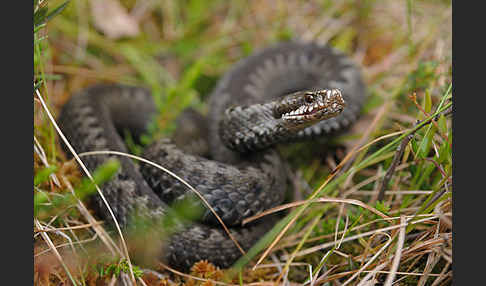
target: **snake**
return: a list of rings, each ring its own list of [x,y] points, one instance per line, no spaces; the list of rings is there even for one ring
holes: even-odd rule
[[[221,268],[228,268],[250,248],[278,221],[278,216],[268,215],[244,226],[241,221],[283,203],[288,188],[288,170],[277,146],[294,142],[327,138],[350,127],[358,118],[366,97],[366,89],[359,66],[347,55],[329,45],[294,40],[274,44],[256,51],[232,65],[217,82],[207,101],[209,109],[206,115],[193,111],[184,120],[180,120],[174,136],[157,140],[145,148],[141,156],[175,173],[179,179],[151,164],[137,163],[126,157],[109,154],[101,154],[83,157],[84,163],[91,172],[113,157],[120,161],[120,167],[112,179],[102,185],[102,196],[92,195],[89,202],[97,216],[112,225],[115,219],[123,230],[129,228],[135,216],[157,220],[166,217],[175,204],[194,195],[180,179],[194,188],[213,209],[205,208],[198,219],[180,225],[170,235],[164,236],[156,255],[158,259],[177,269],[187,270],[197,261],[206,260]],[[111,150],[128,153],[123,134],[127,129],[135,139],[144,134],[158,112],[152,93],[148,88],[114,83],[100,83],[76,91],[62,107],[58,121],[62,131],[76,152]],[[217,215],[229,229],[230,237],[221,225]],[[191,206],[203,205],[202,200],[192,200]],[[199,150],[190,146],[193,142],[201,142]],[[189,139],[184,130],[190,130],[195,137]],[[187,139],[185,143],[180,143],[180,137]],[[106,202],[111,208],[112,214],[107,207]]]

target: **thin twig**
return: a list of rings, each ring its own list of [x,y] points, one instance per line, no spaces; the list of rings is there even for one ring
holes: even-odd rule
[[[417,128],[411,133],[402,140],[401,144],[397,147],[395,155],[389,168],[386,173],[381,185],[378,195],[377,200],[382,201],[385,195],[385,191],[392,176],[401,158],[406,147],[416,132],[431,122],[434,122],[439,119],[441,115],[447,116],[452,113],[452,107],[451,107],[434,117],[428,120],[427,124],[422,125],[418,128]],[[420,125],[423,121],[416,121],[415,126]]]
[[[397,149],[391,164],[384,177],[380,188],[378,192],[377,201],[382,201],[383,200],[385,195],[385,191],[392,176],[403,154],[406,147],[410,141],[413,137],[415,132],[420,129],[416,129],[415,131],[407,136],[402,140],[401,144],[398,145]]]

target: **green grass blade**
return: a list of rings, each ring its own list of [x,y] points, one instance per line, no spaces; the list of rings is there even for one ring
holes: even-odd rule
[[[49,21],[51,19],[55,16],[60,13],[65,9],[67,5],[70,1],[71,0],[68,0],[66,1],[55,8],[47,14],[45,18],[45,22]]]
[[[48,177],[56,171],[58,170],[57,166],[50,166],[43,169],[36,174],[34,178],[34,186],[37,186],[42,183],[46,181],[47,181]]]
[[[120,166],[119,160],[110,160],[98,167],[93,173],[93,177],[94,183],[90,180],[86,178],[81,182],[79,186],[75,188],[74,195],[70,193],[67,193],[63,195],[54,197],[49,205],[44,205],[48,200],[47,194],[39,192],[34,195],[34,216],[36,217],[41,215],[41,213],[48,213],[63,207],[72,203],[79,199],[81,200],[96,192],[96,188],[95,184],[98,186],[106,182],[114,176]],[[46,175],[43,173],[42,177]]]
[[[345,180],[349,175],[366,167],[377,158],[385,153],[395,149],[405,137],[411,134],[426,124],[429,124],[429,121],[448,108],[452,105],[452,101],[444,105],[445,99],[448,95],[450,88],[439,105],[442,108],[437,108],[436,112],[417,125],[401,135],[388,144],[366,158],[358,164],[352,167],[340,176],[331,181],[325,186],[315,191],[309,198],[313,198],[328,193]],[[312,201],[310,201],[297,208],[280,221],[265,235],[247,252],[247,254],[240,258],[233,266],[237,271],[241,269],[255,256],[271,243],[284,228],[293,219],[300,214],[309,206]]]

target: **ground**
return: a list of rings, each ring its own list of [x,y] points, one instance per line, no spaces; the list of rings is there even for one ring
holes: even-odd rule
[[[256,1],[190,0],[184,1],[86,0],[64,1],[34,1],[34,66],[34,225],[34,280],[36,285],[105,285],[116,279],[134,279],[141,285],[211,285],[217,283],[249,283],[288,282],[297,285],[309,280],[312,285],[364,285],[368,279],[390,285],[450,285],[452,277],[452,112],[452,8],[451,1],[302,1],[294,0]],[[302,188],[298,183],[294,200],[300,202],[250,253],[251,263],[236,265],[243,271],[229,278],[230,272],[218,270],[204,262],[195,265],[189,276],[173,272],[161,266],[150,270],[134,263],[118,248],[120,236],[108,236],[104,227],[90,212],[85,196],[94,190],[73,160],[68,160],[61,147],[61,141],[54,124],[61,107],[73,92],[95,83],[108,82],[146,86],[152,90],[160,111],[155,132],[143,142],[174,134],[174,120],[184,108],[192,107],[204,113],[207,109],[205,99],[225,71],[238,60],[269,44],[294,38],[329,44],[346,53],[362,68],[369,96],[360,119],[349,132],[333,139],[328,148],[316,144],[309,149],[299,144],[281,148],[300,181],[307,181],[309,188]],[[142,147],[127,139],[130,150],[137,155]],[[42,25],[42,13],[54,12]],[[77,201],[72,195],[72,191],[82,199]],[[310,204],[309,198],[318,198],[317,202]],[[103,174],[110,174],[108,165]]]

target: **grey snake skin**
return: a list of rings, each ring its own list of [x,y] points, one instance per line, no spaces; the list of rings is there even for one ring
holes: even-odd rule
[[[282,203],[287,186],[287,174],[283,160],[273,146],[279,143],[325,136],[344,129],[356,120],[365,98],[365,88],[359,69],[344,55],[329,47],[312,43],[286,42],[261,50],[238,62],[219,81],[209,100],[209,114],[205,117],[193,113],[198,123],[191,129],[204,130],[202,139],[208,147],[191,155],[181,146],[176,146],[172,140],[162,139],[147,147],[142,156],[171,170],[200,192],[229,227],[231,232],[246,251],[278,220],[275,216],[268,216],[242,228],[242,220]],[[59,121],[62,130],[77,152],[101,150],[128,151],[119,132],[127,128],[134,137],[141,135],[157,111],[149,90],[143,88],[120,85],[96,85],[74,94],[62,109]],[[132,214],[158,219],[168,213],[170,203],[184,199],[190,192],[182,183],[158,169],[144,163],[136,164],[128,158],[115,156],[123,165],[114,178],[102,186],[103,193],[122,228],[129,228]],[[183,226],[164,240],[158,258],[177,269],[186,270],[199,260],[206,259],[220,267],[230,267],[242,254],[207,209],[200,220]],[[99,195],[92,196],[93,210],[109,224],[114,222]],[[114,155],[94,155],[85,157],[83,161],[91,171]],[[345,103],[329,101],[335,93],[344,98]],[[304,120],[313,117],[312,124]]]

